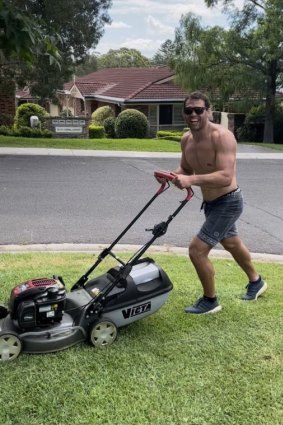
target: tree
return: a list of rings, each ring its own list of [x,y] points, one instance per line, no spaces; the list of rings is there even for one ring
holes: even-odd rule
[[[106,54],[101,55],[98,59],[98,68],[112,68],[119,67],[117,68],[126,67],[147,67],[151,65],[151,60],[142,55],[139,51],[135,49],[122,48],[117,50],[110,49]]]
[[[75,67],[75,75],[77,76],[81,76],[89,74],[96,71],[98,68],[98,60],[97,55],[91,54],[93,55],[87,55],[82,63],[81,63],[76,66]]]
[[[157,65],[163,65],[161,64],[167,65],[169,62],[174,52],[174,43],[169,39],[167,39],[161,46],[153,57],[152,61]]]
[[[74,71],[76,65],[80,63],[87,57],[89,49],[96,46],[103,33],[104,24],[110,22],[110,18],[106,12],[111,5],[112,0],[9,0],[16,10],[22,11],[26,10],[30,13],[34,20],[39,20],[42,29],[48,34],[58,33],[62,41],[60,48],[62,59],[62,65],[60,71],[52,67],[48,66],[43,58],[38,58],[32,70],[23,67],[21,82],[26,81],[31,87],[31,94],[40,96],[42,103],[47,98],[51,98],[56,90],[63,87],[63,82],[68,80]]]
[[[264,142],[274,142],[274,130],[275,96],[277,87],[282,84],[283,64],[283,4],[282,0],[246,0],[241,11],[234,8],[232,0],[222,0],[222,6],[232,19],[232,27],[237,37],[238,44],[235,48],[234,55],[231,54],[230,65],[239,64],[246,68],[253,69],[256,75],[260,74],[265,81],[265,111]],[[221,3],[217,0],[204,0],[209,8]]]
[[[33,63],[36,57],[43,54],[49,57],[49,62],[59,64],[60,55],[56,45],[58,42],[58,38],[57,34],[48,36],[46,32],[42,28],[32,17],[26,10],[20,11],[14,9],[11,1],[7,0],[0,0],[0,66],[7,66],[13,60],[17,62],[20,60],[30,64]]]
[[[192,14],[187,14],[181,18],[180,25],[176,30],[174,43],[175,49],[174,55],[170,58],[170,64],[176,72],[177,76],[177,81],[184,87],[190,90],[198,89],[200,88],[206,90],[217,108],[222,109],[223,107],[236,92],[242,92],[257,93],[260,99],[264,85],[264,79],[260,74],[256,75],[254,69],[245,66],[238,61],[239,36],[237,32],[232,30],[227,31],[220,27],[204,28],[201,26],[200,19]],[[247,98],[241,102],[241,107],[246,109],[250,106]],[[251,57],[252,51],[247,55]]]

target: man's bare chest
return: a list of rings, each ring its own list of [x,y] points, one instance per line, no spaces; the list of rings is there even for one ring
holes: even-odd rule
[[[185,157],[188,164],[194,171],[197,174],[205,173],[209,173],[214,171],[216,167],[215,163],[216,159],[215,151],[212,146],[204,142],[197,143],[189,143],[185,151]]]

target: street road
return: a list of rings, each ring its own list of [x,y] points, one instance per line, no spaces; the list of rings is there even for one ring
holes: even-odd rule
[[[158,169],[174,169],[178,164],[178,159],[174,158],[85,157],[0,155],[0,216],[1,220],[0,233],[0,244],[71,243],[110,244],[143,207],[158,189],[159,185],[153,177],[153,170]],[[239,228],[241,236],[252,252],[279,254],[283,254],[283,169],[282,160],[272,159],[238,159],[238,181],[243,191],[245,200],[245,210],[239,222]],[[160,195],[147,211],[119,243],[142,245],[152,236],[144,230],[166,219],[178,206],[180,200],[184,199],[186,193],[171,186],[167,191]],[[203,212],[200,212],[201,200],[200,192],[197,187],[194,197],[185,207],[169,226],[167,233],[155,242],[159,245],[187,247],[189,241],[198,230],[203,220]]]

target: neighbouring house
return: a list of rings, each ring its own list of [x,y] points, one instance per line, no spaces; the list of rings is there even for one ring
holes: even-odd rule
[[[165,66],[157,66],[159,67],[141,68],[110,68],[102,69],[84,76],[76,78],[71,82],[66,83],[63,90],[57,93],[63,109],[70,110],[74,116],[90,116],[99,107],[107,105],[111,106],[116,116],[124,109],[133,108],[137,109],[142,112],[147,116],[149,122],[151,134],[155,134],[158,130],[163,130],[172,129],[179,130],[183,129],[185,125],[182,113],[183,101],[187,93],[175,84],[174,79],[174,72]]]

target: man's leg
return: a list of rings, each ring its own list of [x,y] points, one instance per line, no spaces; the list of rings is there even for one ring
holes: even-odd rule
[[[221,241],[222,246],[232,255],[235,260],[246,274],[248,276],[249,282],[247,286],[247,293],[241,297],[243,298],[241,299],[249,301],[256,300],[260,295],[266,291],[267,287],[266,283],[256,271],[252,263],[250,252],[242,241],[238,236],[234,236]]]
[[[222,239],[221,243],[225,250],[231,253],[233,257],[238,264],[246,274],[250,282],[256,281],[259,277],[259,276],[254,267],[252,263],[251,257],[250,253],[248,249],[242,241],[239,236],[234,236],[223,240]]]
[[[215,292],[215,287],[214,276],[215,274],[213,266],[208,257],[210,251],[212,247],[201,240],[196,236],[192,241],[189,247],[189,255],[197,273],[203,288],[203,296],[192,306],[185,308],[185,313],[196,314],[202,314],[215,313],[221,310],[221,307],[218,302]]]
[[[194,237],[189,247],[189,256],[194,266],[199,278],[203,288],[203,292],[205,296],[210,297],[215,297],[215,283],[214,279],[215,273],[214,268],[211,262],[208,257],[210,251],[212,247],[207,244],[201,240],[197,237]]]

